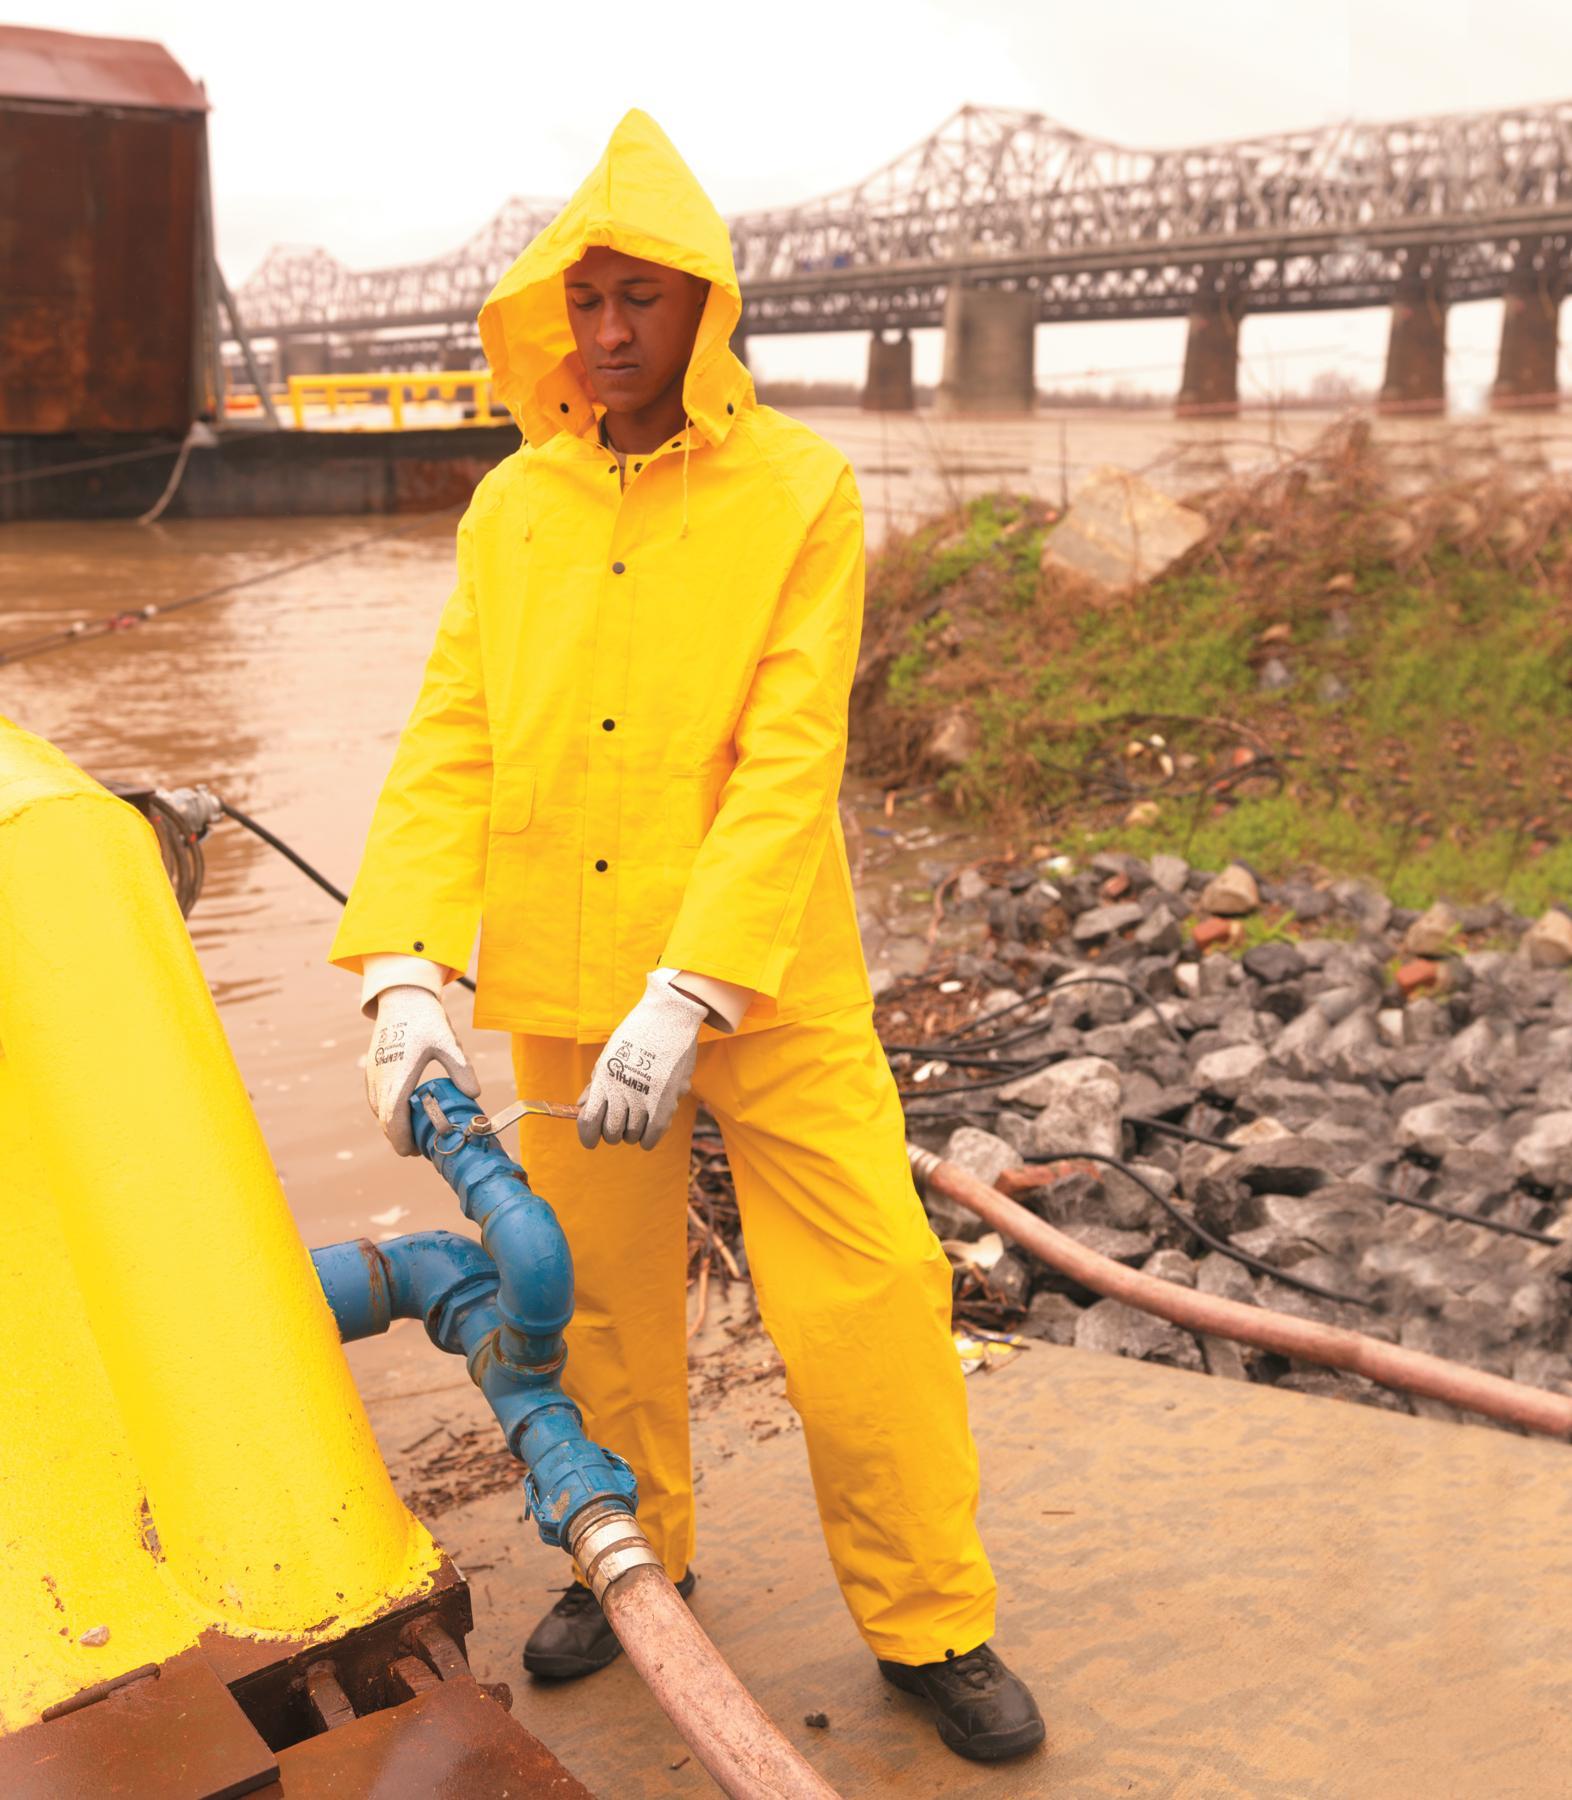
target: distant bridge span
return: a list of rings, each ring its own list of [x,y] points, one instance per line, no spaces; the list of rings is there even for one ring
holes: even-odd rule
[[[745,302],[740,335],[870,330],[870,404],[910,404],[910,342],[887,334],[943,324],[947,331],[944,397],[957,406],[1017,408],[1031,403],[1031,327],[1042,321],[1187,316],[1191,324],[1181,406],[1226,411],[1237,402],[1237,332],[1244,314],[1392,305],[1394,324],[1384,394],[1393,405],[1436,406],[1443,399],[1445,308],[1453,300],[1507,298],[1497,397],[1519,403],[1554,400],[1557,319],[1572,228],[1572,100],[1505,110],[1382,123],[1356,123],[1172,150],[1138,151],[1083,137],[1035,113],[964,106],[928,139],[854,186],[795,206],[745,214],[729,220]],[[275,249],[237,296],[250,331],[278,342],[355,338],[362,353],[396,357],[403,337],[429,351],[435,335],[451,360],[475,354],[474,318],[492,283],[561,203],[515,199],[459,251],[425,263],[351,272],[322,250]]]

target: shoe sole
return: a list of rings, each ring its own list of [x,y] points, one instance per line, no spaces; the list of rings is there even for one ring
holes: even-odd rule
[[[609,1636],[604,1653],[595,1657],[572,1657],[532,1655],[526,1648],[522,1655],[522,1664],[527,1673],[539,1679],[550,1681],[570,1681],[594,1673],[607,1666],[623,1653],[623,1646],[613,1633]],[[676,1586],[680,1595],[686,1600],[691,1597],[697,1579],[696,1572],[690,1570]]]
[[[538,1679],[553,1681],[568,1681],[589,1675],[607,1666],[622,1654],[622,1645],[613,1635],[604,1655],[597,1658],[579,1657],[532,1656],[526,1651],[522,1659],[525,1671]]]
[[[935,1707],[937,1735],[949,1750],[967,1759],[982,1762],[1005,1760],[1036,1748],[1045,1741],[1046,1732],[1043,1720],[1033,1720],[1011,1732],[964,1738]],[[881,1675],[891,1685],[933,1705],[919,1676],[900,1665],[892,1665],[887,1669],[881,1665]]]

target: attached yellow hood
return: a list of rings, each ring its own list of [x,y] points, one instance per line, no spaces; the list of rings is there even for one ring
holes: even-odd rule
[[[496,285],[479,314],[480,334],[500,398],[510,407],[528,444],[538,446],[563,429],[582,436],[593,425],[597,410],[573,336],[561,277],[588,249],[602,246],[689,272],[711,283],[684,385],[684,405],[695,428],[712,442],[724,439],[737,409],[754,401],[752,378],[727,345],[741,314],[741,298],[726,224],[662,130],[644,111],[632,110],[619,122],[595,168],[555,220],[536,236]]]

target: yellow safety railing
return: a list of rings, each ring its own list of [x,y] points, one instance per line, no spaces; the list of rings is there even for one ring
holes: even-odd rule
[[[404,429],[406,408],[432,402],[455,402],[466,391],[473,396],[474,419],[462,423],[503,425],[509,422],[507,412],[491,412],[491,376],[486,372],[460,370],[402,373],[299,374],[288,377],[287,397],[296,428],[305,430],[307,406],[325,407],[330,414],[337,415],[342,407],[369,406],[385,395],[392,429]]]

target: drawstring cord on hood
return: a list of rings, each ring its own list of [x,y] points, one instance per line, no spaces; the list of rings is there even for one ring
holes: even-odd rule
[[[692,419],[685,417],[682,484],[682,516],[679,538],[686,538],[689,532],[688,505],[688,478],[689,456],[691,445]]]

